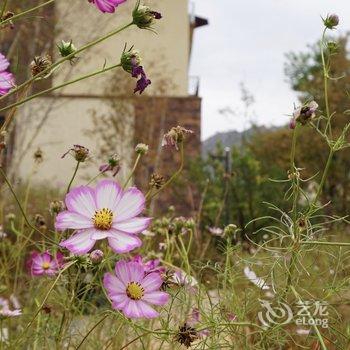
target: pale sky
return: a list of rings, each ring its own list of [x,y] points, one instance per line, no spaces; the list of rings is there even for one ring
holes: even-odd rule
[[[209,26],[197,29],[194,39],[190,75],[200,76],[200,95],[203,99],[202,126],[202,140],[216,133],[234,129],[241,130],[247,127],[247,119],[240,115],[230,117],[222,115],[218,112],[221,108],[229,107],[243,113],[239,84],[242,82],[255,98],[254,110],[256,123],[269,126],[286,123],[294,104],[298,101],[295,93],[290,89],[283,71],[286,53],[292,51],[303,51],[307,44],[312,44],[320,38],[323,28],[320,16],[325,16],[329,13],[337,13],[340,18],[339,32],[343,33],[350,30],[350,0],[193,0],[196,14],[209,19]]]

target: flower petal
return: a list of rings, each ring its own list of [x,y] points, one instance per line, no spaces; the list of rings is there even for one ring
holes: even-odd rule
[[[163,305],[167,303],[169,299],[169,294],[166,293],[161,291],[153,291],[155,292],[150,292],[145,294],[142,299],[143,300],[151,304],[159,305]]]
[[[123,194],[122,188],[120,187],[118,183],[112,180],[103,180],[98,183],[95,191],[96,195],[96,204],[98,209],[106,208],[111,210],[114,212]]]
[[[138,215],[144,210],[145,204],[145,198],[142,192],[135,187],[131,187],[123,193],[123,195],[115,209],[115,222],[119,222],[127,220],[133,218]]]
[[[152,272],[145,277],[141,283],[143,288],[145,289],[146,293],[156,291],[160,288],[163,282],[163,281],[159,273],[155,272]]]
[[[112,226],[114,228],[117,230],[125,232],[130,233],[136,234],[141,232],[147,228],[150,224],[151,220],[151,218],[141,217],[136,217],[131,219],[120,222],[114,222]]]
[[[125,294],[117,294],[119,295],[115,295],[111,296],[112,303],[112,307],[115,309],[119,310],[123,310],[128,304],[130,300]]]
[[[126,296],[125,292],[126,290],[125,285],[122,281],[112,274],[111,273],[107,273],[104,275],[103,284],[109,295],[122,294],[123,292]]]
[[[87,186],[81,186],[73,189],[66,195],[65,202],[68,209],[70,211],[78,213],[88,218],[92,218],[95,213],[96,209],[97,209],[95,199],[95,191],[91,188]]]
[[[140,247],[142,244],[142,242],[137,236],[119,231],[113,230],[113,234],[112,235],[108,237],[109,246],[111,247],[114,252],[119,253],[126,253],[131,251],[136,248]]]
[[[123,312],[127,318],[142,318],[144,317],[149,318],[153,318],[158,316],[159,314],[147,304],[140,300],[136,301],[134,300],[130,300],[129,302],[123,310]]]
[[[83,229],[92,228],[93,224],[92,220],[80,214],[73,212],[67,211],[63,211],[58,214],[56,218],[55,225],[56,230],[63,231],[67,229]]]
[[[83,231],[78,231],[78,232],[68,239],[60,243],[60,247],[61,246],[66,248],[73,253],[78,255],[82,255],[86,253],[91,250],[95,243],[95,242],[96,241],[91,238],[92,234],[94,231],[86,230],[81,230]]]

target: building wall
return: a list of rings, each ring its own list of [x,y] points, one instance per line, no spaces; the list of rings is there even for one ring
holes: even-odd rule
[[[64,88],[54,95],[39,98],[25,105],[17,116],[14,153],[12,158],[11,171],[14,176],[26,180],[33,169],[33,154],[39,147],[43,152],[44,160],[34,181],[50,183],[55,188],[68,182],[73,172],[75,163],[69,156],[61,160],[62,154],[74,144],[84,145],[92,151],[92,156],[89,162],[81,168],[76,182],[83,182],[97,174],[98,167],[105,159],[100,157],[100,150],[107,146],[106,156],[116,152],[122,155],[122,170],[120,175],[121,179],[128,173],[134,159],[133,147],[139,142],[149,143],[151,149],[150,156],[145,159],[144,169],[156,164],[161,172],[166,168],[171,172],[172,166],[167,168],[166,161],[174,165],[178,161],[165,153],[157,160],[152,156],[159,151],[159,141],[162,134],[174,125],[180,124],[195,129],[196,135],[189,146],[193,153],[199,154],[200,144],[200,99],[188,97],[189,27],[188,0],[153,0],[152,7],[163,14],[163,19],[156,24],[157,35],[149,31],[131,28],[87,51],[73,67],[67,62],[52,76],[52,84],[56,85],[81,75],[101,68],[104,64],[111,65],[119,61],[124,44],[133,45],[141,52],[144,59],[143,63],[152,81],[152,85],[143,96],[134,96],[131,92],[136,81],[128,74],[120,70],[102,75]],[[102,14],[92,6],[66,0],[56,2],[56,43],[62,39],[68,41],[74,38],[74,44],[79,47],[97,38],[102,32],[107,33],[128,22],[134,2],[130,1],[119,7],[114,15]],[[112,124],[110,136],[105,140],[97,129],[104,124]],[[136,181],[144,188],[148,184],[137,177]],[[161,123],[165,116],[165,123]]]

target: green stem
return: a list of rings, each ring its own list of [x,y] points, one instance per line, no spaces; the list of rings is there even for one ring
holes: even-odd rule
[[[135,163],[132,170],[131,171],[128,177],[123,186],[123,189],[125,189],[132,178],[135,172],[138,165],[139,161],[141,157],[141,153],[140,155],[139,153],[136,159]]]
[[[70,189],[75,178],[79,168],[80,162],[81,161],[77,161],[77,163],[72,177],[69,183],[67,188],[66,193],[69,193]]]
[[[325,35],[327,28],[325,28],[323,32],[321,43],[321,56],[323,69],[324,83],[324,97],[325,101],[326,113],[327,122],[325,132],[325,134],[329,128],[330,137],[332,138],[331,121],[329,105],[328,96],[328,73],[327,66],[325,60],[324,51]]]
[[[104,73],[113,69],[121,66],[120,64],[116,64],[91,73],[61,84],[50,88],[39,92],[28,97],[20,101],[16,102],[1,109],[0,108],[0,112],[22,105],[27,102],[31,100],[59,89],[69,85],[71,85],[75,83],[95,76]]]
[[[322,350],[327,350],[327,348],[324,342],[321,334],[319,331],[315,321],[309,311],[308,308],[305,308],[306,311],[308,315],[314,322],[312,323],[312,327],[313,327],[316,334],[319,340]],[[291,289],[296,298],[300,301],[299,302],[303,304],[303,302],[299,295],[293,286],[291,286]]]
[[[2,26],[8,23],[12,22],[17,19],[26,15],[37,10],[54,2],[56,0],[49,0],[49,1],[34,7],[30,9],[13,16],[10,18],[0,22],[0,26]],[[0,19],[1,19],[6,8],[6,6],[7,0],[5,0],[5,3],[3,7]]]
[[[83,46],[79,49],[64,57],[51,65],[35,76],[20,85],[16,88],[12,90],[7,94],[1,97],[0,96],[0,101],[16,93],[25,87],[39,78],[45,76],[55,68],[64,62],[69,60],[73,58],[78,54],[104,41],[126,29],[134,24],[132,22],[119,28],[109,33],[104,36],[89,43]]]
[[[0,20],[0,24],[2,24],[3,22],[7,22],[5,21],[1,21],[2,17],[3,17],[4,13],[6,10],[8,0],[4,0],[4,1],[3,5],[1,9]]]
[[[317,202],[321,193],[322,193],[323,187],[325,183],[329,170],[333,158],[334,152],[333,147],[332,149],[331,147],[327,161],[322,177],[321,181],[319,186],[315,197],[311,205],[312,208]]]
[[[300,244],[311,245],[315,244],[316,245],[336,246],[350,246],[350,243],[346,242],[335,242],[317,241],[301,241]]]

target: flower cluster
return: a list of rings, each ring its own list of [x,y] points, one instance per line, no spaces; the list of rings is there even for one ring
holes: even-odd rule
[[[127,1],[125,0],[89,0],[87,1],[95,5],[101,12],[106,13],[114,13],[116,8],[121,4]]]
[[[170,295],[160,290],[163,283],[160,273],[155,271],[149,272],[142,263],[131,261],[118,261],[115,267],[115,274],[107,273],[105,274],[103,283],[114,308],[123,312],[126,317],[131,318],[154,318],[160,314],[149,304],[156,305],[165,305],[168,301]]]
[[[14,78],[12,74],[13,73],[8,72],[7,70],[10,64],[6,57],[2,54],[0,52],[0,94],[1,96],[7,94],[11,88],[13,88],[15,83],[14,82]]]

